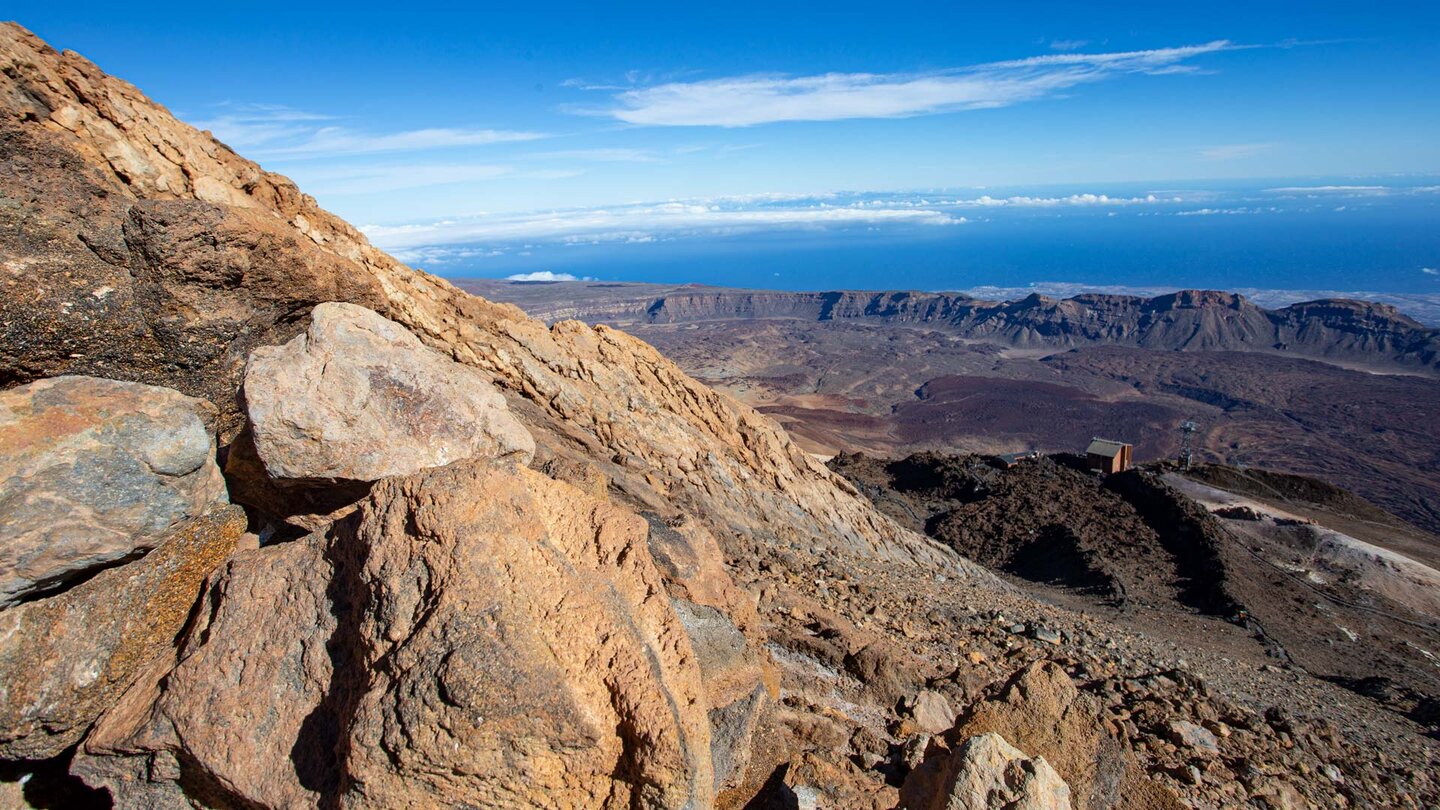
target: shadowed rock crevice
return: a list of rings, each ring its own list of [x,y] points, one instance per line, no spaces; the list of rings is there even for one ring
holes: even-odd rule
[[[359,700],[367,687],[369,678],[363,655],[366,643],[361,631],[364,612],[370,607],[369,588],[359,575],[362,560],[357,559],[356,546],[362,545],[355,537],[356,515],[335,524],[323,555],[331,566],[331,577],[325,592],[329,611],[336,625],[324,645],[331,664],[329,681],[319,702],[302,721],[290,756],[300,786],[317,794],[317,804],[324,808],[338,807],[344,787],[344,767],[349,744],[349,732]]]
[[[252,801],[228,788],[224,783],[207,770],[188,752],[182,749],[174,752],[168,751],[156,756],[172,757],[179,773],[175,775],[175,785],[186,800],[195,805],[210,810],[269,810],[265,804]],[[160,776],[152,763],[151,771]]]
[[[28,807],[38,810],[109,810],[115,805],[108,792],[88,786],[80,779],[69,773],[69,766],[75,754],[74,746],[53,757],[42,760],[0,760],[0,796],[21,798]]]
[[[798,797],[786,781],[790,767],[788,762],[776,767],[764,781],[756,795],[744,805],[743,810],[796,810],[800,807]]]
[[[147,554],[149,550],[137,549],[123,556],[98,563],[82,571],[73,574],[45,579],[39,579],[34,582],[32,590],[13,601],[16,605],[39,601],[55,597],[80,586],[107,571],[123,567],[141,559]]]

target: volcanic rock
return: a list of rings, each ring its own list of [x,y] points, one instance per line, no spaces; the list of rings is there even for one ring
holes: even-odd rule
[[[955,721],[956,713],[949,701],[944,695],[934,690],[927,689],[921,691],[915,698],[913,713],[916,725],[923,731],[933,734],[949,730]]]
[[[672,608],[647,547],[646,522],[635,514],[508,461],[474,460],[379,482],[357,511],[321,534],[236,555],[214,578],[173,671],[135,689],[96,729],[73,768],[89,782],[109,788],[122,806],[181,806],[190,799],[244,806],[307,806],[336,801],[349,807],[474,806],[705,807],[714,796],[710,739],[697,656]],[[185,777],[150,763],[183,762]]]
[[[1169,723],[1168,728],[1172,741],[1199,754],[1209,756],[1217,755],[1219,751],[1218,742],[1212,732],[1192,722],[1181,720],[1176,720]]]
[[[717,793],[734,786],[749,764],[752,740],[766,710],[779,695],[778,678],[764,645],[766,640],[752,600],[734,584],[722,563],[723,557],[712,534],[697,521],[683,516],[667,521],[648,513],[649,531],[648,548],[663,579],[674,610],[696,654],[711,724],[712,758]],[[568,469],[583,485],[590,477]]]
[[[118,807],[189,808],[194,790],[198,802],[284,807],[315,806],[322,789],[335,792],[339,728],[332,703],[343,700],[341,689],[349,687],[335,675],[337,664],[352,666],[355,653],[337,633],[338,614],[351,607],[345,583],[331,583],[336,574],[324,538],[314,537],[238,553],[217,571],[205,588],[196,624],[185,637],[179,657],[136,682],[82,744],[70,770],[88,783],[108,789]],[[194,762],[193,772],[203,777],[200,787],[181,787],[181,761]],[[331,690],[336,696],[321,707]]]
[[[1179,680],[1155,678],[1140,703],[1126,691],[1174,650],[1013,593],[956,555],[885,518],[766,418],[692,379],[651,347],[617,330],[569,322],[548,326],[397,263],[280,176],[267,173],[74,54],[54,52],[18,26],[0,26],[0,279],[0,386],[77,371],[167,385],[217,403],[226,465],[246,455],[267,482],[236,391],[249,354],[305,333],[315,306],[331,301],[362,306],[405,328],[427,346],[481,374],[533,439],[541,473],[509,460],[470,459],[364,484],[362,496],[324,480],[295,487],[325,496],[285,520],[314,529],[289,543],[256,520],[258,536],[207,581],[175,654],[153,658],[95,724],[68,767],[127,807],[494,806],[733,807],[778,797],[793,806],[894,807],[903,775],[920,745],[897,708],[925,684],[962,706],[961,727],[935,737],[932,772],[970,737],[993,730],[1055,766],[1086,806],[1172,807],[1154,793],[1180,789],[1195,805],[1232,806],[1277,794],[1277,773],[1315,806],[1433,805],[1432,763],[1404,734],[1338,700],[1340,726],[1390,759],[1322,746],[1299,720],[1285,729],[1177,691]],[[1172,718],[1235,725],[1224,746],[1247,759],[1208,761],[1199,786],[1164,734]],[[1045,671],[990,690],[985,684],[1039,656],[1064,657],[1078,701]],[[1277,704],[1323,706],[1336,687],[1286,676],[1284,687],[1259,692]],[[1177,299],[1159,331],[1206,340],[1205,308]],[[1059,647],[1005,632],[984,609],[1063,633]],[[1262,683],[1210,656],[1200,661],[1239,694]],[[1058,322],[1090,312],[1040,299],[1027,305]],[[1321,760],[1345,766],[1344,797],[1316,767]],[[786,689],[780,701],[765,653],[769,648]],[[1033,325],[1019,325],[1018,338],[1041,337]]]
[[[255,449],[269,476],[279,482],[371,481],[410,473],[474,456],[497,457],[516,453],[526,463],[534,455],[534,438],[513,416],[486,376],[427,347],[405,328],[363,307],[327,302],[312,309],[309,329],[282,347],[261,347],[252,353],[245,375],[244,392]]]
[[[9,204],[0,207],[0,264],[8,286],[0,304],[0,368],[5,379],[24,381],[66,374],[86,374],[162,385],[210,400],[220,408],[220,430],[226,441],[241,424],[234,397],[247,354],[255,346],[284,342],[300,330],[309,307],[329,299],[384,306],[377,281],[335,252],[315,249],[325,232],[312,228],[308,232],[272,211],[313,205],[288,180],[264,172],[206,134],[183,125],[131,85],[108,76],[78,54],[57,52],[17,25],[5,24],[0,36],[0,194]]]
[[[689,513],[718,533],[825,543],[887,559],[924,561],[979,575],[954,554],[878,515],[856,492],[798,447],[770,420],[698,383],[645,343],[615,330],[569,322],[550,328],[515,308],[468,295],[443,280],[409,268],[371,246],[358,230],[318,206],[288,179],[259,168],[73,52],[57,52],[18,25],[0,25],[0,196],[25,203],[0,207],[0,230],[15,237],[0,243],[0,267],[26,282],[0,298],[0,380],[82,372],[164,383],[188,394],[207,396],[220,407],[222,444],[238,435],[245,419],[234,396],[245,359],[257,347],[284,343],[302,331],[310,308],[329,300],[365,306],[411,330],[422,342],[483,373],[504,392],[515,414],[549,455],[589,461],[631,500],[664,516]]]
[[[0,711],[0,758],[41,759],[55,756],[78,741],[99,714],[111,705],[149,663],[170,651],[199,594],[201,582],[232,552],[247,523],[242,509],[223,505],[167,531],[155,549],[137,562],[103,572],[61,594],[0,611]]]
[[[1069,787],[1043,757],[1031,758],[1010,744],[998,733],[986,733],[969,738],[947,758],[939,789],[928,802],[908,802],[902,805],[909,810],[931,809],[936,810],[1067,810],[1071,807]]]
[[[54,589],[70,581],[153,548],[170,527],[225,501],[225,485],[214,459],[213,429],[216,410],[206,402],[164,388],[86,377],[58,377],[0,392],[0,531],[0,608]]]
[[[1089,808],[1154,808],[1179,807],[1166,791],[1145,777],[1122,742],[1107,732],[1096,698],[1081,692],[1063,669],[1051,661],[1038,661],[1016,673],[994,698],[971,706],[947,737],[954,741],[994,731],[1034,755],[1042,757],[1063,777],[1071,791],[1071,801],[1078,810]],[[935,767],[928,759],[922,770]]]

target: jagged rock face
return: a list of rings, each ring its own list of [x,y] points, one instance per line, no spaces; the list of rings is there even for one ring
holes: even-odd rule
[[[527,463],[534,453],[534,439],[509,411],[504,400],[484,375],[428,348],[404,328],[362,307],[328,302],[313,308],[309,329],[282,347],[263,347],[252,353],[245,375],[244,394],[255,447],[269,477],[281,483],[300,482],[370,481],[405,474],[475,456],[498,457],[514,454]]]
[[[86,162],[75,139],[0,115],[0,196],[15,205],[0,205],[0,228],[8,235],[0,244],[0,268],[7,286],[0,303],[0,381],[23,381],[65,374],[85,374],[161,385],[210,400],[220,408],[222,435],[232,436],[241,422],[234,395],[249,351],[256,346],[282,343],[302,329],[309,308],[326,300],[346,300],[373,307],[384,307],[375,281],[340,258],[314,248],[309,239],[269,213],[190,200],[136,200],[130,187]],[[8,28],[0,31],[0,62],[9,54]]]
[[[193,606],[205,578],[231,553],[246,524],[244,512],[236,506],[220,506],[202,516],[181,523],[165,534],[156,549],[137,562],[104,572],[59,595],[0,611],[0,738],[0,757],[11,759],[41,759],[57,755],[79,740],[99,714],[113,703],[144,668],[170,651]]]
[[[237,555],[213,580],[177,664],[160,685],[137,685],[135,702],[154,704],[141,718],[119,708],[95,731],[76,770],[89,781],[108,786],[123,806],[182,806],[185,799],[291,807],[335,800],[349,807],[468,806],[704,807],[714,795],[710,738],[698,654],[673,610],[647,547],[647,525],[641,517],[510,462],[480,460],[380,482],[358,511],[325,534]],[[154,753],[176,764],[177,778],[153,780],[138,762]]]
[[[265,172],[73,53],[57,53],[16,25],[0,26],[0,193],[23,204],[0,207],[1,224],[23,236],[0,247],[0,267],[36,292],[0,299],[0,380],[22,380],[77,370],[168,384],[184,392],[209,396],[222,410],[221,438],[228,443],[244,422],[232,398],[245,356],[256,346],[281,344],[301,332],[308,309],[325,300],[360,304],[403,325],[430,346],[484,372],[504,393],[537,442],[537,456],[590,460],[631,500],[667,515],[689,511],[716,529],[792,541],[823,542],[867,554],[959,565],[954,555],[882,518],[849,487],[794,445],[771,421],[695,382],[648,346],[620,332],[568,323],[549,329],[514,308],[467,295],[441,280],[406,267],[369,245],[355,229],[320,208],[284,177]],[[136,320],[135,304],[143,299],[164,305]]]
[[[969,738],[947,758],[940,788],[929,803],[903,805],[910,810],[1039,810],[1067,810],[1071,807],[1069,787],[1043,757],[1030,758],[1006,741],[999,733],[985,733]]]
[[[1026,348],[1067,348],[1098,343],[1172,350],[1264,351],[1434,369],[1440,364],[1440,330],[1423,326],[1387,304],[1342,300],[1309,301],[1274,310],[1263,309],[1238,294],[1215,291],[1188,290],[1152,298],[1084,293],[1062,301],[1037,294],[1016,301],[992,302],[960,294],[904,291],[788,292],[696,287],[667,290],[650,285],[636,285],[632,298],[620,293],[594,301],[535,302],[535,314],[544,318],[571,317],[591,321],[633,320],[662,324],[758,318],[791,318],[816,321],[863,320],[953,331],[966,338],[990,340]]]
[[[751,741],[765,712],[779,693],[778,676],[764,647],[766,639],[752,599],[736,587],[722,564],[723,556],[713,536],[695,520],[683,518],[665,522],[650,514],[648,547],[662,577],[674,611],[696,654],[710,720],[712,763],[717,793],[737,786],[751,758]]]
[[[348,698],[335,673],[337,665],[353,668],[360,653],[336,635],[339,615],[361,609],[345,583],[335,582],[337,565],[324,538],[316,537],[236,554],[219,569],[205,588],[196,623],[169,662],[138,682],[96,726],[81,747],[71,770],[88,783],[109,789],[117,807],[188,808],[195,804],[279,807],[315,806],[320,791],[336,792],[339,733],[333,704]],[[325,703],[333,686],[336,697]]]
[[[59,377],[0,392],[0,558],[0,609],[153,548],[170,527],[226,501],[224,483],[214,459],[214,408],[207,403],[164,388],[85,377]]]

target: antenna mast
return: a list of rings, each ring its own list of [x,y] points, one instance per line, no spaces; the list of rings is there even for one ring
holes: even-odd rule
[[[1179,458],[1182,468],[1187,471],[1191,469],[1194,454],[1193,447],[1193,438],[1200,426],[1193,420],[1185,420],[1179,427],[1182,434],[1182,441]]]

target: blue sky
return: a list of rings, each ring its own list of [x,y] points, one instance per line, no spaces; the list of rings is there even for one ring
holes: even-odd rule
[[[742,202],[826,193],[1258,178],[1416,176],[1440,171],[1440,12],[1428,3],[1139,3],[831,4],[787,11],[743,3],[630,5],[627,9],[510,3],[501,8],[446,9],[418,4],[275,5],[34,3],[22,0],[4,11],[57,46],[77,50],[270,169],[290,175],[328,207],[360,225],[394,226],[557,209],[578,210],[637,203],[692,205],[699,222],[721,197],[759,223],[776,207],[746,209]],[[867,221],[904,223],[925,213],[888,207]]]

